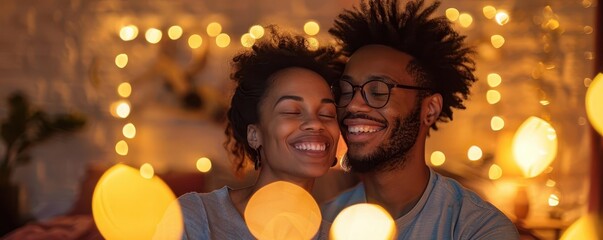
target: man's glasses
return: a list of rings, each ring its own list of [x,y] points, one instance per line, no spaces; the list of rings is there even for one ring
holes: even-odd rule
[[[429,88],[422,87],[388,83],[381,80],[371,80],[361,85],[355,85],[345,80],[340,80],[332,85],[332,89],[337,107],[346,107],[352,100],[357,90],[360,90],[362,96],[366,104],[371,107],[376,109],[384,107],[388,103],[392,88],[398,88],[418,90],[429,90]]]

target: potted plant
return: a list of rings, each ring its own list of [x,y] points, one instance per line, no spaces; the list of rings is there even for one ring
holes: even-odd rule
[[[30,159],[29,150],[34,146],[58,134],[70,133],[79,130],[84,126],[86,121],[81,115],[72,113],[66,114],[58,114],[54,116],[50,116],[42,110],[33,108],[23,93],[17,92],[8,97],[8,114],[5,119],[0,120],[0,135],[5,150],[0,160],[0,207],[3,216],[0,220],[0,236],[20,225],[22,220],[19,211],[19,187],[10,180],[15,168],[19,165],[27,163]]]

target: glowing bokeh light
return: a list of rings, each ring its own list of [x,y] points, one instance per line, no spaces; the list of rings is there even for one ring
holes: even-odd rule
[[[120,68],[124,68],[127,65],[128,61],[128,55],[124,53],[121,53],[115,57],[115,62],[116,66]]]
[[[488,175],[489,177],[489,179],[494,180],[500,179],[502,176],[502,168],[496,164],[492,164],[489,169]]]
[[[152,165],[148,163],[144,163],[140,168],[140,173],[141,177],[145,178],[146,179],[151,179],[154,175],[154,169]]]
[[[495,8],[492,6],[488,5],[488,6],[483,7],[482,11],[485,18],[490,19],[494,18],[497,12],[496,8]]]
[[[585,102],[585,106],[588,120],[596,131],[603,136],[603,77],[603,73],[598,73],[596,77],[591,81],[586,92]]]
[[[159,43],[162,38],[162,33],[159,29],[153,28],[149,28],[145,33],[145,38],[149,43],[154,44]]]
[[[130,96],[132,92],[132,88],[130,83],[126,82],[121,82],[123,83],[119,84],[117,89],[118,95],[124,98],[126,98]]]
[[[200,172],[205,173],[209,172],[211,170],[212,166],[211,160],[210,159],[206,157],[201,157],[203,158],[199,158],[196,163],[196,167]]]
[[[178,39],[182,36],[183,32],[183,28],[177,25],[173,25],[175,26],[171,26],[168,30],[168,37],[173,40],[177,40]]]
[[[486,98],[488,103],[493,105],[494,104],[499,103],[501,99],[501,95],[499,91],[495,90],[488,90],[486,94]]]
[[[216,22],[212,22],[210,23],[209,23],[206,29],[207,34],[211,37],[215,37],[219,35],[222,31],[222,25]]]
[[[129,102],[125,101],[122,100],[117,106],[116,109],[116,115],[121,118],[126,118],[129,116],[130,112],[130,106]]]
[[[505,42],[505,38],[503,36],[499,35],[495,35],[491,36],[491,43],[494,48],[499,48],[503,46]]]
[[[195,49],[199,48],[202,44],[202,37],[200,35],[196,34],[192,34],[188,39],[188,44],[190,48]]]
[[[445,12],[446,17],[451,21],[456,21],[459,17],[459,11],[455,8],[447,8]]]
[[[289,182],[277,181],[263,187],[254,193],[249,200],[244,212],[245,221],[251,233],[258,239],[311,239],[319,229],[321,221],[321,214],[318,205],[310,194],[302,188]]]
[[[126,118],[130,113],[130,106],[128,101],[126,100],[118,100],[120,101],[113,102],[110,106],[110,111],[111,115],[117,118]]]
[[[492,131],[498,131],[503,129],[505,125],[505,124],[504,120],[500,117],[499,116],[495,116],[491,118],[491,123],[490,123]]]
[[[459,22],[462,27],[467,28],[471,25],[473,21],[473,17],[469,14],[467,13],[463,13],[459,15]]]
[[[316,38],[312,37],[308,37],[310,38],[307,38],[308,44],[307,48],[312,51],[314,51],[318,49],[319,47],[319,42]]]
[[[479,147],[474,145],[469,148],[467,153],[468,159],[472,161],[476,161],[482,158],[483,154],[482,149]]]
[[[502,81],[502,79],[500,75],[496,73],[489,73],[487,77],[487,82],[490,87],[496,87],[500,85]]]
[[[563,240],[583,240],[587,239],[592,240],[601,240],[603,236],[598,236],[599,233],[598,230],[600,228],[602,223],[598,222],[600,218],[594,213],[590,213],[581,217],[576,221],[569,226],[563,233],[560,239]]]
[[[545,170],[554,159],[557,153],[557,138],[555,129],[546,121],[537,117],[531,116],[522,123],[514,135],[512,146],[512,150],[515,162],[518,164],[524,176],[528,178],[537,176]]]
[[[559,196],[553,193],[549,195],[548,201],[548,205],[552,207],[558,206],[560,202]]]
[[[138,28],[134,25],[128,25],[121,28],[119,33],[120,37],[123,41],[130,41],[135,39],[138,35]]]
[[[249,32],[250,36],[255,39],[259,39],[264,36],[265,30],[262,26],[258,25],[253,25],[255,26],[250,27]]]
[[[430,161],[433,166],[440,166],[444,164],[446,160],[446,157],[444,153],[440,151],[433,151],[430,157]]]
[[[124,125],[122,129],[122,133],[124,136],[125,137],[131,139],[135,137],[136,135],[136,128],[134,124],[132,123],[128,123]]]
[[[305,33],[308,35],[313,36],[319,33],[320,29],[320,27],[318,23],[314,21],[309,21],[305,23],[303,28]]]
[[[551,30],[554,30],[560,27],[560,25],[559,21],[558,21],[554,19],[552,19],[548,20],[545,24],[545,27]]]
[[[216,37],[216,45],[219,47],[223,48],[227,47],[230,43],[230,37],[229,35],[225,33],[222,33],[217,36]]]
[[[362,240],[367,239],[380,240],[393,239],[395,234],[395,223],[389,213],[379,205],[366,203],[360,203],[347,207],[338,214],[331,227],[330,234],[330,239],[341,240]]]
[[[495,16],[495,21],[496,19],[497,24],[502,25],[500,26],[507,24],[509,21],[509,16],[507,12],[503,11],[498,11]]]
[[[123,140],[120,140],[120,141],[116,143],[115,148],[116,153],[122,156],[126,156],[128,154],[129,148],[127,142]]]
[[[547,180],[545,185],[548,187],[554,187],[556,184],[556,182],[554,181],[555,180],[549,179]]]
[[[241,44],[242,46],[247,48],[251,47],[255,43],[255,39],[252,37],[250,33],[246,33],[241,36]]]
[[[121,164],[117,164],[106,171],[96,185],[92,198],[92,211],[95,224],[102,235],[106,239],[151,239],[167,208],[176,198],[174,194],[164,182],[157,177],[146,179],[142,177],[137,169]],[[178,211],[173,211],[174,216],[170,220],[174,227],[162,235],[162,239],[180,239],[182,230],[182,218],[179,207],[177,205]]]

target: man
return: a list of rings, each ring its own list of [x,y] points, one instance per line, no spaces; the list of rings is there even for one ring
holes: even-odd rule
[[[345,11],[336,18],[334,27],[329,31],[342,44],[342,51],[349,59],[341,80],[333,85],[341,132],[348,146],[347,158],[344,163],[350,170],[360,174],[362,183],[322,206],[324,220],[331,223],[340,211],[351,205],[366,202],[379,204],[395,219],[398,239],[518,239],[518,233],[511,221],[492,205],[451,179],[434,172],[425,163],[425,142],[430,130],[437,130],[436,122],[446,122],[452,120],[452,108],[465,109],[463,101],[467,99],[470,86],[477,80],[474,73],[473,51],[464,44],[465,37],[458,34],[445,17],[429,18],[438,6],[439,1],[425,8],[423,0],[408,2],[402,12],[396,0],[362,2],[359,8]]]

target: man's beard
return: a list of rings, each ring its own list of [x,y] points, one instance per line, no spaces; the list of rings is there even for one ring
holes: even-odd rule
[[[410,115],[406,116],[401,122],[400,118],[396,118],[394,122],[394,127],[389,137],[389,140],[383,142],[371,153],[365,156],[354,156],[347,153],[344,161],[344,165],[354,172],[363,173],[378,171],[388,171],[402,167],[406,161],[406,155],[410,149],[414,146],[420,129],[420,104],[417,104]],[[354,148],[356,144],[352,144],[347,147],[350,148]]]

